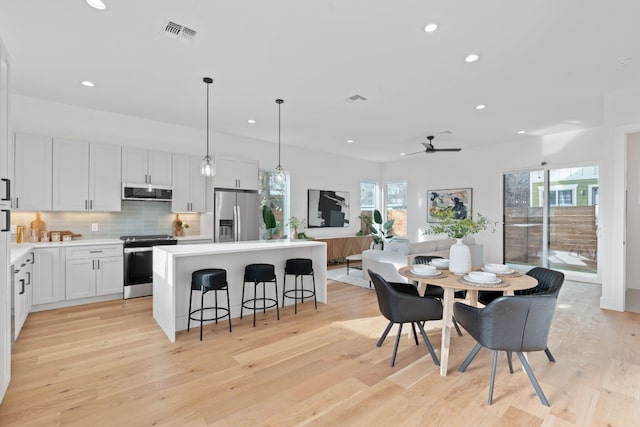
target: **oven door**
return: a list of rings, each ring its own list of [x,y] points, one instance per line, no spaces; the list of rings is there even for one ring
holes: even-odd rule
[[[141,247],[139,248],[124,248],[124,286],[129,286],[143,284],[151,284],[153,280],[152,266],[153,258],[152,247]]]

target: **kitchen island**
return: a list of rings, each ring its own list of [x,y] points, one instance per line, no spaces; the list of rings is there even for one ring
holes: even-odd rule
[[[274,265],[277,278],[279,302],[281,303],[285,261],[290,258],[310,258],[313,262],[318,302],[327,303],[326,280],[326,243],[304,240],[270,240],[259,241],[167,246],[153,246],[153,316],[171,342],[175,342],[176,331],[187,329],[188,309],[190,292],[191,274],[196,270],[208,268],[221,268],[227,270],[227,281],[229,286],[230,308],[232,318],[240,316],[244,271],[245,265],[257,263],[268,263]],[[287,289],[293,289],[294,276],[289,276]],[[192,310],[199,308],[199,299],[194,296]],[[274,297],[272,288],[267,287],[267,297]],[[305,287],[311,286],[311,278],[305,278]],[[286,304],[293,304],[293,299],[287,299]],[[206,308],[208,294],[204,301]],[[250,314],[247,309],[244,314]]]

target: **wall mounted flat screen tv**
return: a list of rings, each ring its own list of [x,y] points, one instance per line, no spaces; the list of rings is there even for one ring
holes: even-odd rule
[[[335,227],[349,227],[349,192],[319,190],[309,189],[308,192],[308,228]]]

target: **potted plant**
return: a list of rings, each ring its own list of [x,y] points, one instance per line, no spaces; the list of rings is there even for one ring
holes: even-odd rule
[[[300,235],[305,235],[304,234],[303,232],[299,234],[298,231],[298,227],[303,227],[303,229],[306,225],[306,219],[299,220],[297,217],[293,216],[289,218],[287,225],[291,227],[292,231],[292,238],[296,239],[301,238],[306,238],[304,237],[300,237]]]
[[[496,223],[491,221],[486,217],[480,214],[477,215],[477,220],[473,221],[473,213],[471,212],[464,219],[456,219],[456,212],[451,208],[441,208],[432,213],[432,217],[439,221],[426,230],[424,234],[446,234],[449,238],[457,240],[450,248],[449,261],[449,270],[456,274],[465,274],[471,271],[471,254],[468,246],[461,240],[470,235],[486,229],[490,226],[494,227]]]
[[[380,249],[384,249],[384,244],[387,240],[393,236],[392,232],[392,228],[395,220],[393,219],[383,222],[382,215],[380,211],[377,209],[374,210],[373,221],[369,224],[370,236],[372,239],[374,248],[379,247]]]

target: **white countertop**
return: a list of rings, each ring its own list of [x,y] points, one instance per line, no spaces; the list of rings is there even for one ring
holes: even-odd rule
[[[271,250],[287,248],[304,247],[326,245],[326,242],[317,242],[313,240],[293,240],[284,239],[280,240],[269,240],[205,244],[195,244],[193,245],[185,244],[173,246],[155,246],[153,251],[161,251],[166,253],[171,256],[178,257],[200,255],[241,252],[265,250]]]
[[[32,250],[38,248],[67,247],[117,244],[122,245],[123,241],[119,239],[80,239],[76,240],[55,242],[21,243],[11,243],[10,248],[10,257],[12,265],[21,258]]]

